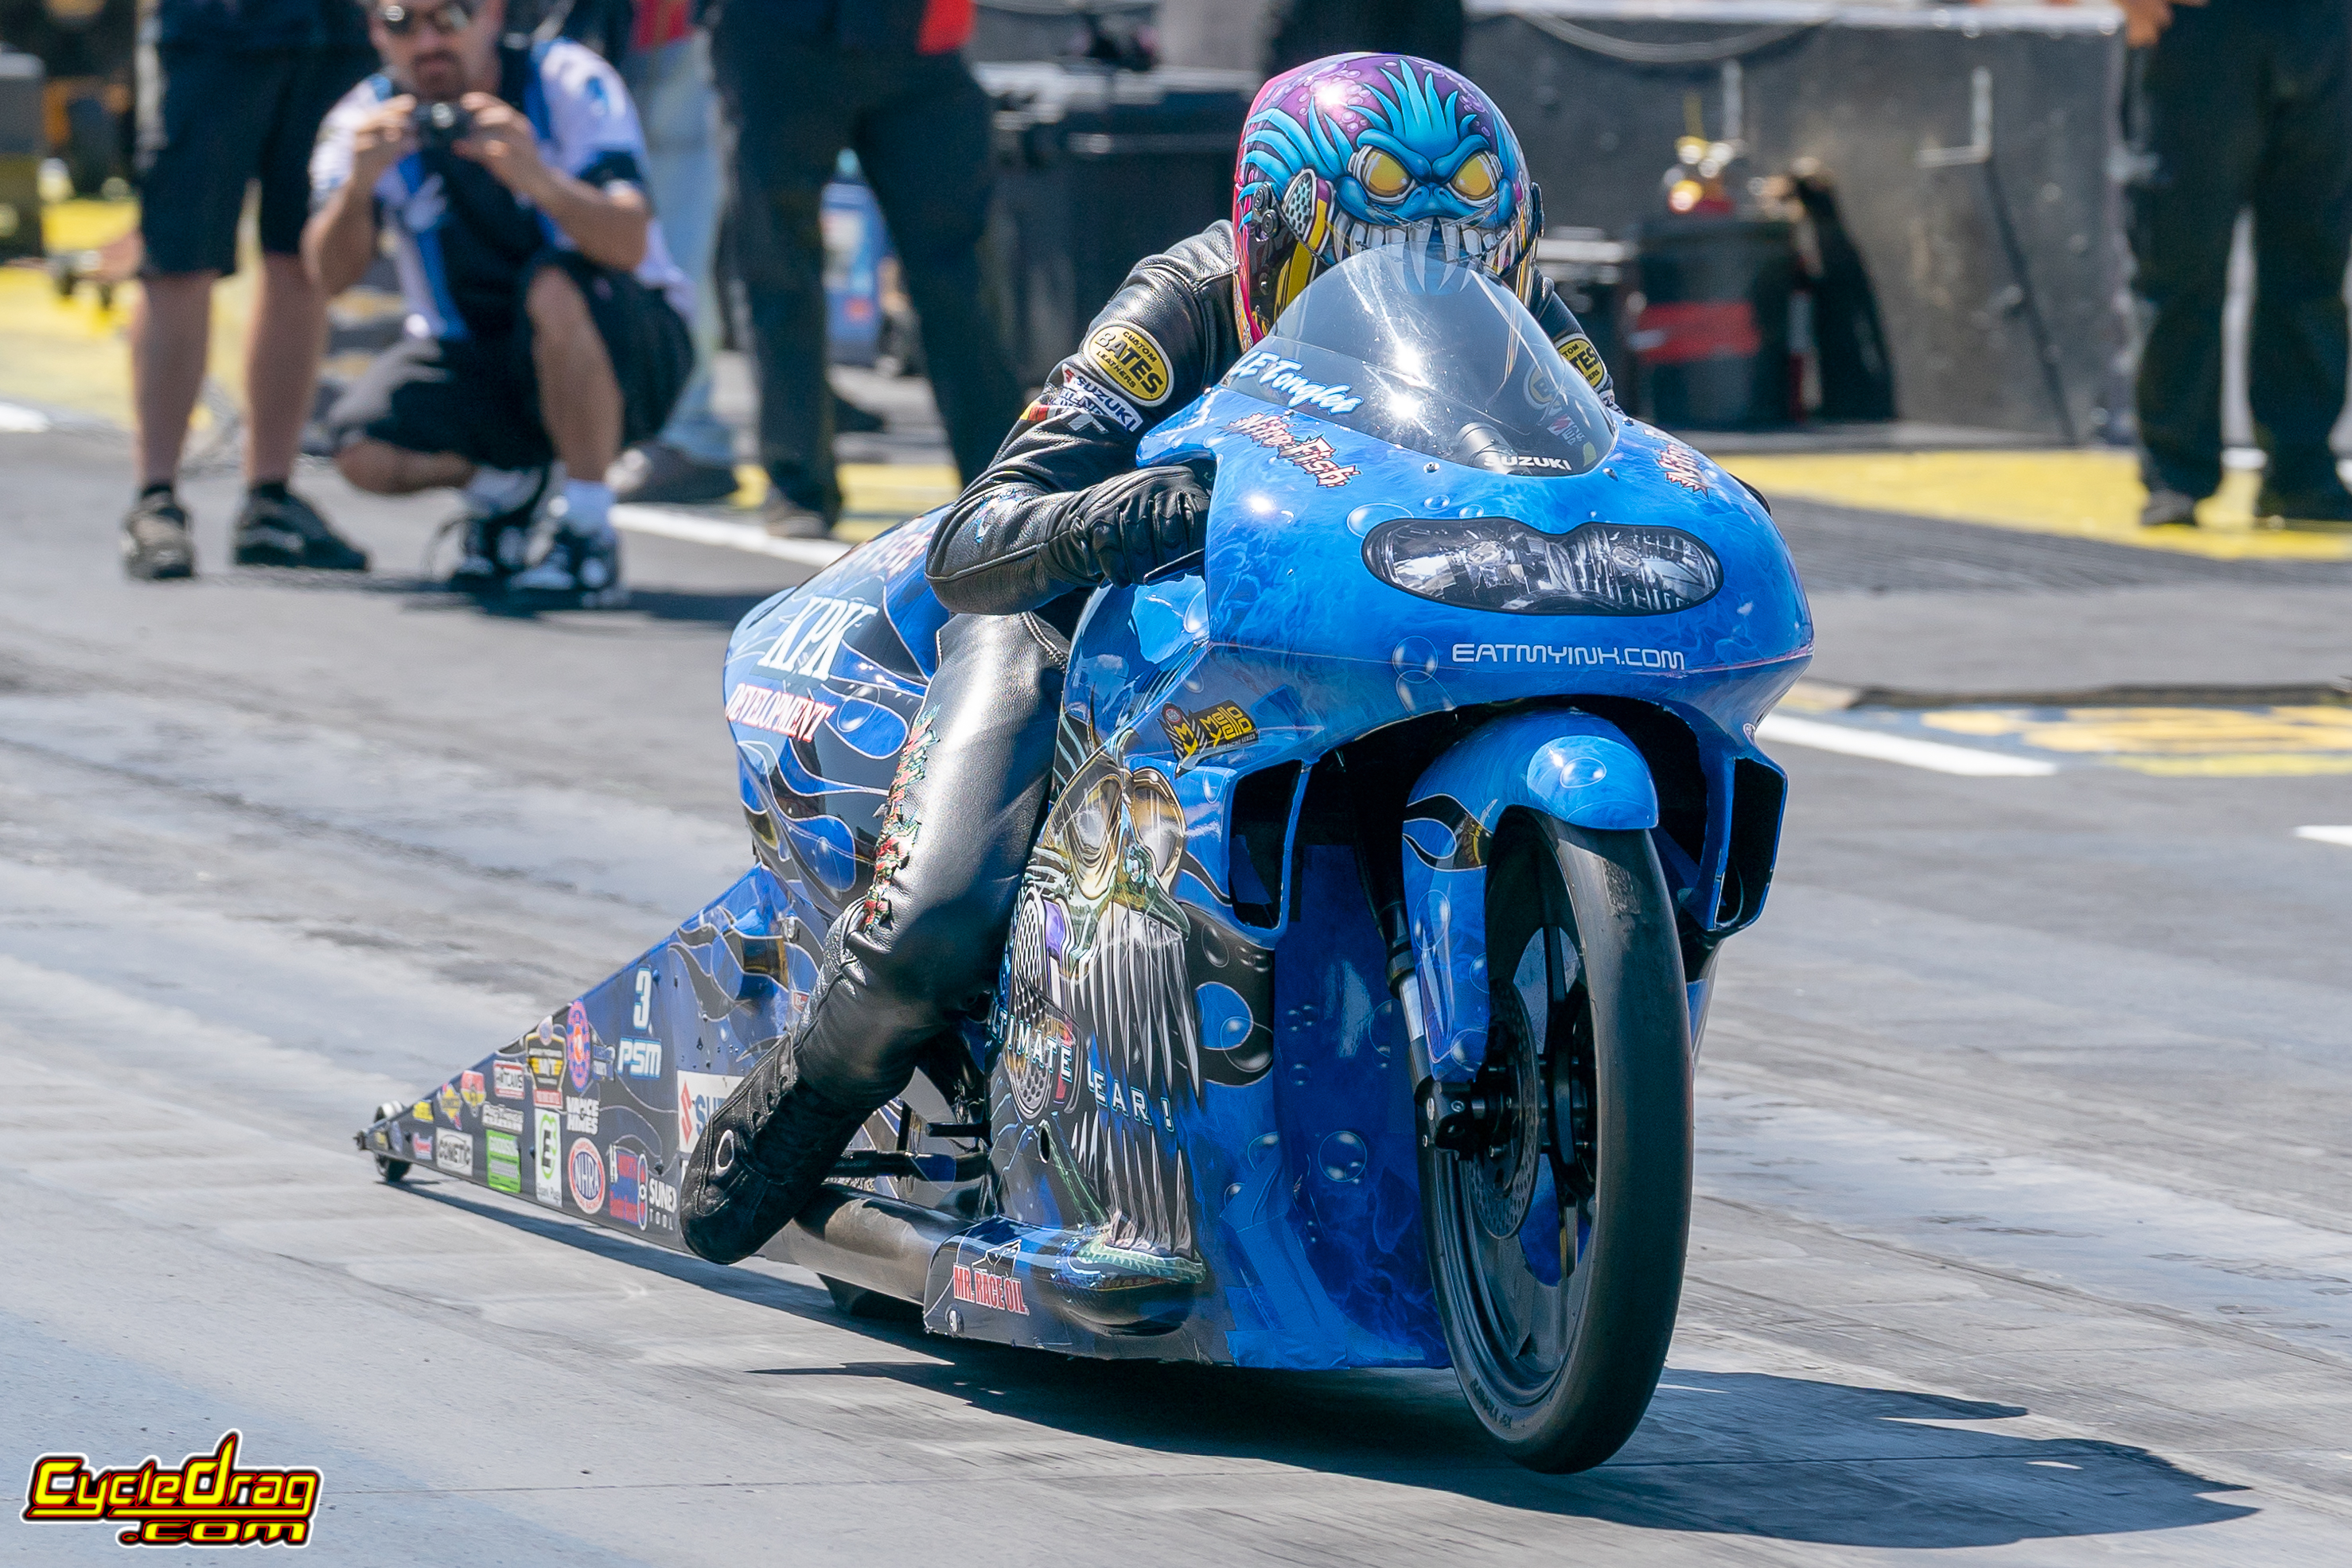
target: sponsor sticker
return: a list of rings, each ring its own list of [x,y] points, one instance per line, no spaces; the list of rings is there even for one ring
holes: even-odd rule
[[[551,1088],[534,1085],[531,1101],[536,1107],[562,1110],[564,1097],[560,1088]]]
[[[462,1112],[465,1104],[455,1083],[445,1083],[437,1093],[436,1100],[441,1113],[452,1126],[462,1125]]]
[[[493,1103],[484,1105],[478,1114],[484,1129],[495,1129],[509,1134],[519,1135],[524,1132],[525,1124],[523,1113],[520,1109]]]
[[[737,1076],[680,1071],[676,1074],[678,1094],[678,1147],[681,1155],[690,1153],[709,1119],[742,1079]]]
[[[578,1137],[572,1144],[566,1163],[573,1202],[584,1214],[594,1215],[602,1210],[605,1194],[604,1162],[594,1143],[586,1137]]]
[[[593,1076],[592,1049],[593,1035],[583,1005],[576,1000],[569,1005],[566,1028],[565,1060],[569,1078],[574,1092],[585,1092]]]
[[[460,1098],[467,1109],[478,1111],[485,1102],[486,1096],[484,1073],[468,1069],[461,1073],[459,1081]]]
[[[1028,1315],[1021,1282],[1017,1278],[972,1266],[959,1264],[953,1266],[951,1273],[951,1291],[956,1301],[1020,1315]]]
[[[414,1103],[410,1113],[415,1119],[428,1123],[432,1122],[435,1114],[433,1103],[430,1100],[421,1100]]]
[[[1131,323],[1106,323],[1088,337],[1084,352],[1085,359],[1100,371],[1120,391],[1144,407],[1154,407],[1168,399],[1173,381],[1165,351],[1150,333]]]
[[[1349,383],[1317,383],[1301,375],[1302,362],[1287,359],[1271,350],[1260,349],[1244,355],[1230,373],[1234,378],[1254,379],[1266,391],[1286,401],[1292,410],[1304,405],[1312,410],[1339,414],[1351,413],[1361,405],[1363,399],[1352,393]]]
[[[830,674],[835,657],[844,639],[880,612],[878,605],[818,595],[810,596],[779,632],[767,653],[759,661],[761,667],[790,674],[801,674],[821,679]]]
[[[1685,666],[1685,656],[1682,651],[1650,648],[1610,648],[1576,646],[1456,643],[1452,645],[1453,664],[1465,667],[1485,663],[1629,668],[1654,671],[1682,671]]]
[[[675,1230],[677,1227],[677,1188],[676,1185],[650,1177],[646,1184],[646,1192],[654,1223],[661,1228]]]
[[[1042,395],[1039,402],[1050,411],[1061,411],[1079,419],[1118,428],[1131,434],[1141,431],[1145,418],[1133,403],[1066,367],[1056,373],[1060,382]]]
[[[534,1113],[534,1174],[533,1195],[539,1201],[559,1208],[562,1205],[562,1130],[559,1112],[537,1108]]]
[[[409,1135],[410,1153],[417,1163],[431,1163],[434,1157],[435,1133],[428,1131],[412,1131]]]
[[[1596,392],[1602,388],[1608,378],[1608,371],[1604,362],[1589,338],[1581,334],[1572,334],[1559,340],[1555,345],[1565,361],[1581,375]]]
[[[1356,466],[1340,465],[1336,461],[1335,451],[1328,440],[1319,436],[1302,442],[1297,439],[1286,417],[1275,412],[1247,415],[1225,427],[1273,450],[1276,457],[1295,465],[1313,477],[1319,487],[1345,486],[1360,471]]]
[[[470,1176],[474,1167],[473,1140],[470,1134],[444,1129],[436,1135],[435,1163],[437,1168],[456,1175]]]
[[[616,1144],[609,1151],[610,1183],[607,1210],[614,1220],[645,1229],[647,1218],[646,1184],[650,1176],[650,1162],[643,1151]]]
[[[566,1097],[564,1103],[564,1122],[568,1132],[593,1134],[597,1132],[601,1102],[592,1097]]]
[[[728,695],[724,716],[730,721],[803,741],[814,740],[819,727],[835,710],[836,705],[748,681],[737,685]]]
[[[657,1079],[661,1075],[662,1042],[658,1040],[625,1038],[619,1041],[616,1051],[616,1064],[621,1076],[641,1080]]]
[[[493,1064],[491,1077],[491,1092],[499,1099],[520,1100],[526,1098],[529,1081],[527,1072],[523,1067],[512,1062],[499,1061]]]
[[[488,1185],[494,1190],[519,1196],[521,1191],[520,1153],[516,1137],[506,1133],[494,1131],[485,1134]],[[520,1120],[520,1113],[509,1113],[514,1115],[519,1127]]]
[[[1163,728],[1183,761],[1203,752],[1254,741],[1257,737],[1257,729],[1248,714],[1234,702],[1224,700],[1202,712],[1188,714],[1171,704],[1164,706],[1161,715]]]
[[[306,1546],[322,1484],[320,1470],[264,1469],[241,1462],[242,1432],[230,1428],[212,1452],[189,1453],[178,1466],[165,1467],[151,1457],[142,1466],[93,1473],[85,1453],[49,1453],[34,1460],[22,1517],[27,1522],[112,1523],[122,1526],[115,1537],[121,1546]]]
[[[1699,465],[1696,452],[1675,442],[1661,448],[1657,455],[1658,465],[1671,481],[1696,493],[1706,494],[1709,486]]]

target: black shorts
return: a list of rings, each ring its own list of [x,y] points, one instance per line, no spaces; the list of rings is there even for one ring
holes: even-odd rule
[[[235,271],[236,231],[249,180],[260,182],[259,238],[266,254],[297,255],[310,201],[309,162],[320,123],[338,99],[378,67],[373,52],[341,49],[227,50],[203,44],[164,44],[143,58],[139,106],[139,158],[145,273],[160,275]]]
[[[326,418],[327,430],[337,450],[361,439],[373,439],[408,451],[456,454],[481,465],[520,470],[547,464],[554,455],[541,417],[528,315],[520,299],[541,265],[561,266],[579,283],[614,370],[624,402],[624,448],[658,434],[693,369],[694,350],[688,326],[665,298],[627,275],[601,267],[571,252],[551,252],[525,268],[511,331],[499,338],[409,339],[384,353],[338,399]]]

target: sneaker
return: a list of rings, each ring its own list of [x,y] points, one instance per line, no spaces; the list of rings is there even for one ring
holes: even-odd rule
[[[781,538],[825,538],[831,537],[832,525],[821,513],[799,505],[772,491],[761,509],[761,526],[770,536]]]
[[[541,559],[505,579],[507,597],[551,601],[548,608],[610,609],[625,605],[629,592],[621,580],[619,536],[609,525],[595,532],[562,526],[553,534]]]
[[[2139,518],[2142,528],[2170,527],[2198,527],[2195,512],[2197,498],[2175,490],[2158,488],[2150,491]]]
[[[606,476],[617,501],[644,504],[705,504],[730,499],[740,486],[731,466],[699,463],[678,448],[656,439],[625,452]]]
[[[2339,483],[2331,489],[2303,493],[2284,493],[2263,485],[2253,506],[2254,517],[2284,526],[2309,523],[2352,524],[2352,493]]]
[[[126,575],[137,580],[161,580],[194,578],[195,572],[188,515],[170,490],[155,490],[141,495],[123,519],[122,556]]]
[[[551,470],[540,470],[530,494],[517,506],[497,512],[467,511],[443,524],[440,535],[462,531],[458,560],[444,584],[452,591],[479,594],[495,592],[510,577],[527,565],[530,530],[550,485]]]
[[[288,490],[272,495],[249,493],[235,530],[234,559],[238,565],[296,567],[341,571],[366,571],[370,559],[364,551],[334,533],[322,517],[304,498]]]

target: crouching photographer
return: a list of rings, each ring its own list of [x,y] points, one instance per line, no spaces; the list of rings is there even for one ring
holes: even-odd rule
[[[529,600],[602,608],[625,599],[605,473],[624,446],[656,434],[692,370],[691,286],[670,259],[641,188],[646,152],[639,120],[617,73],[589,49],[569,41],[502,43],[504,0],[421,0],[415,5],[370,1],[369,30],[384,68],[348,94],[328,117],[311,162],[314,211],[302,238],[306,265],[330,295],[356,283],[375,256],[380,226],[392,232],[408,334],[350,387],[326,416],[340,470],[357,487],[386,496],[457,486],[465,492],[464,545],[451,586]]]

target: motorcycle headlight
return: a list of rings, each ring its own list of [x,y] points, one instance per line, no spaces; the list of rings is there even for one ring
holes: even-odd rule
[[[1704,542],[1678,528],[1591,522],[1563,535],[1547,535],[1510,517],[1396,518],[1372,528],[1362,549],[1367,567],[1383,581],[1420,597],[1458,607],[1519,614],[1646,615],[1686,610],[1711,598],[1722,586],[1721,562]]]

